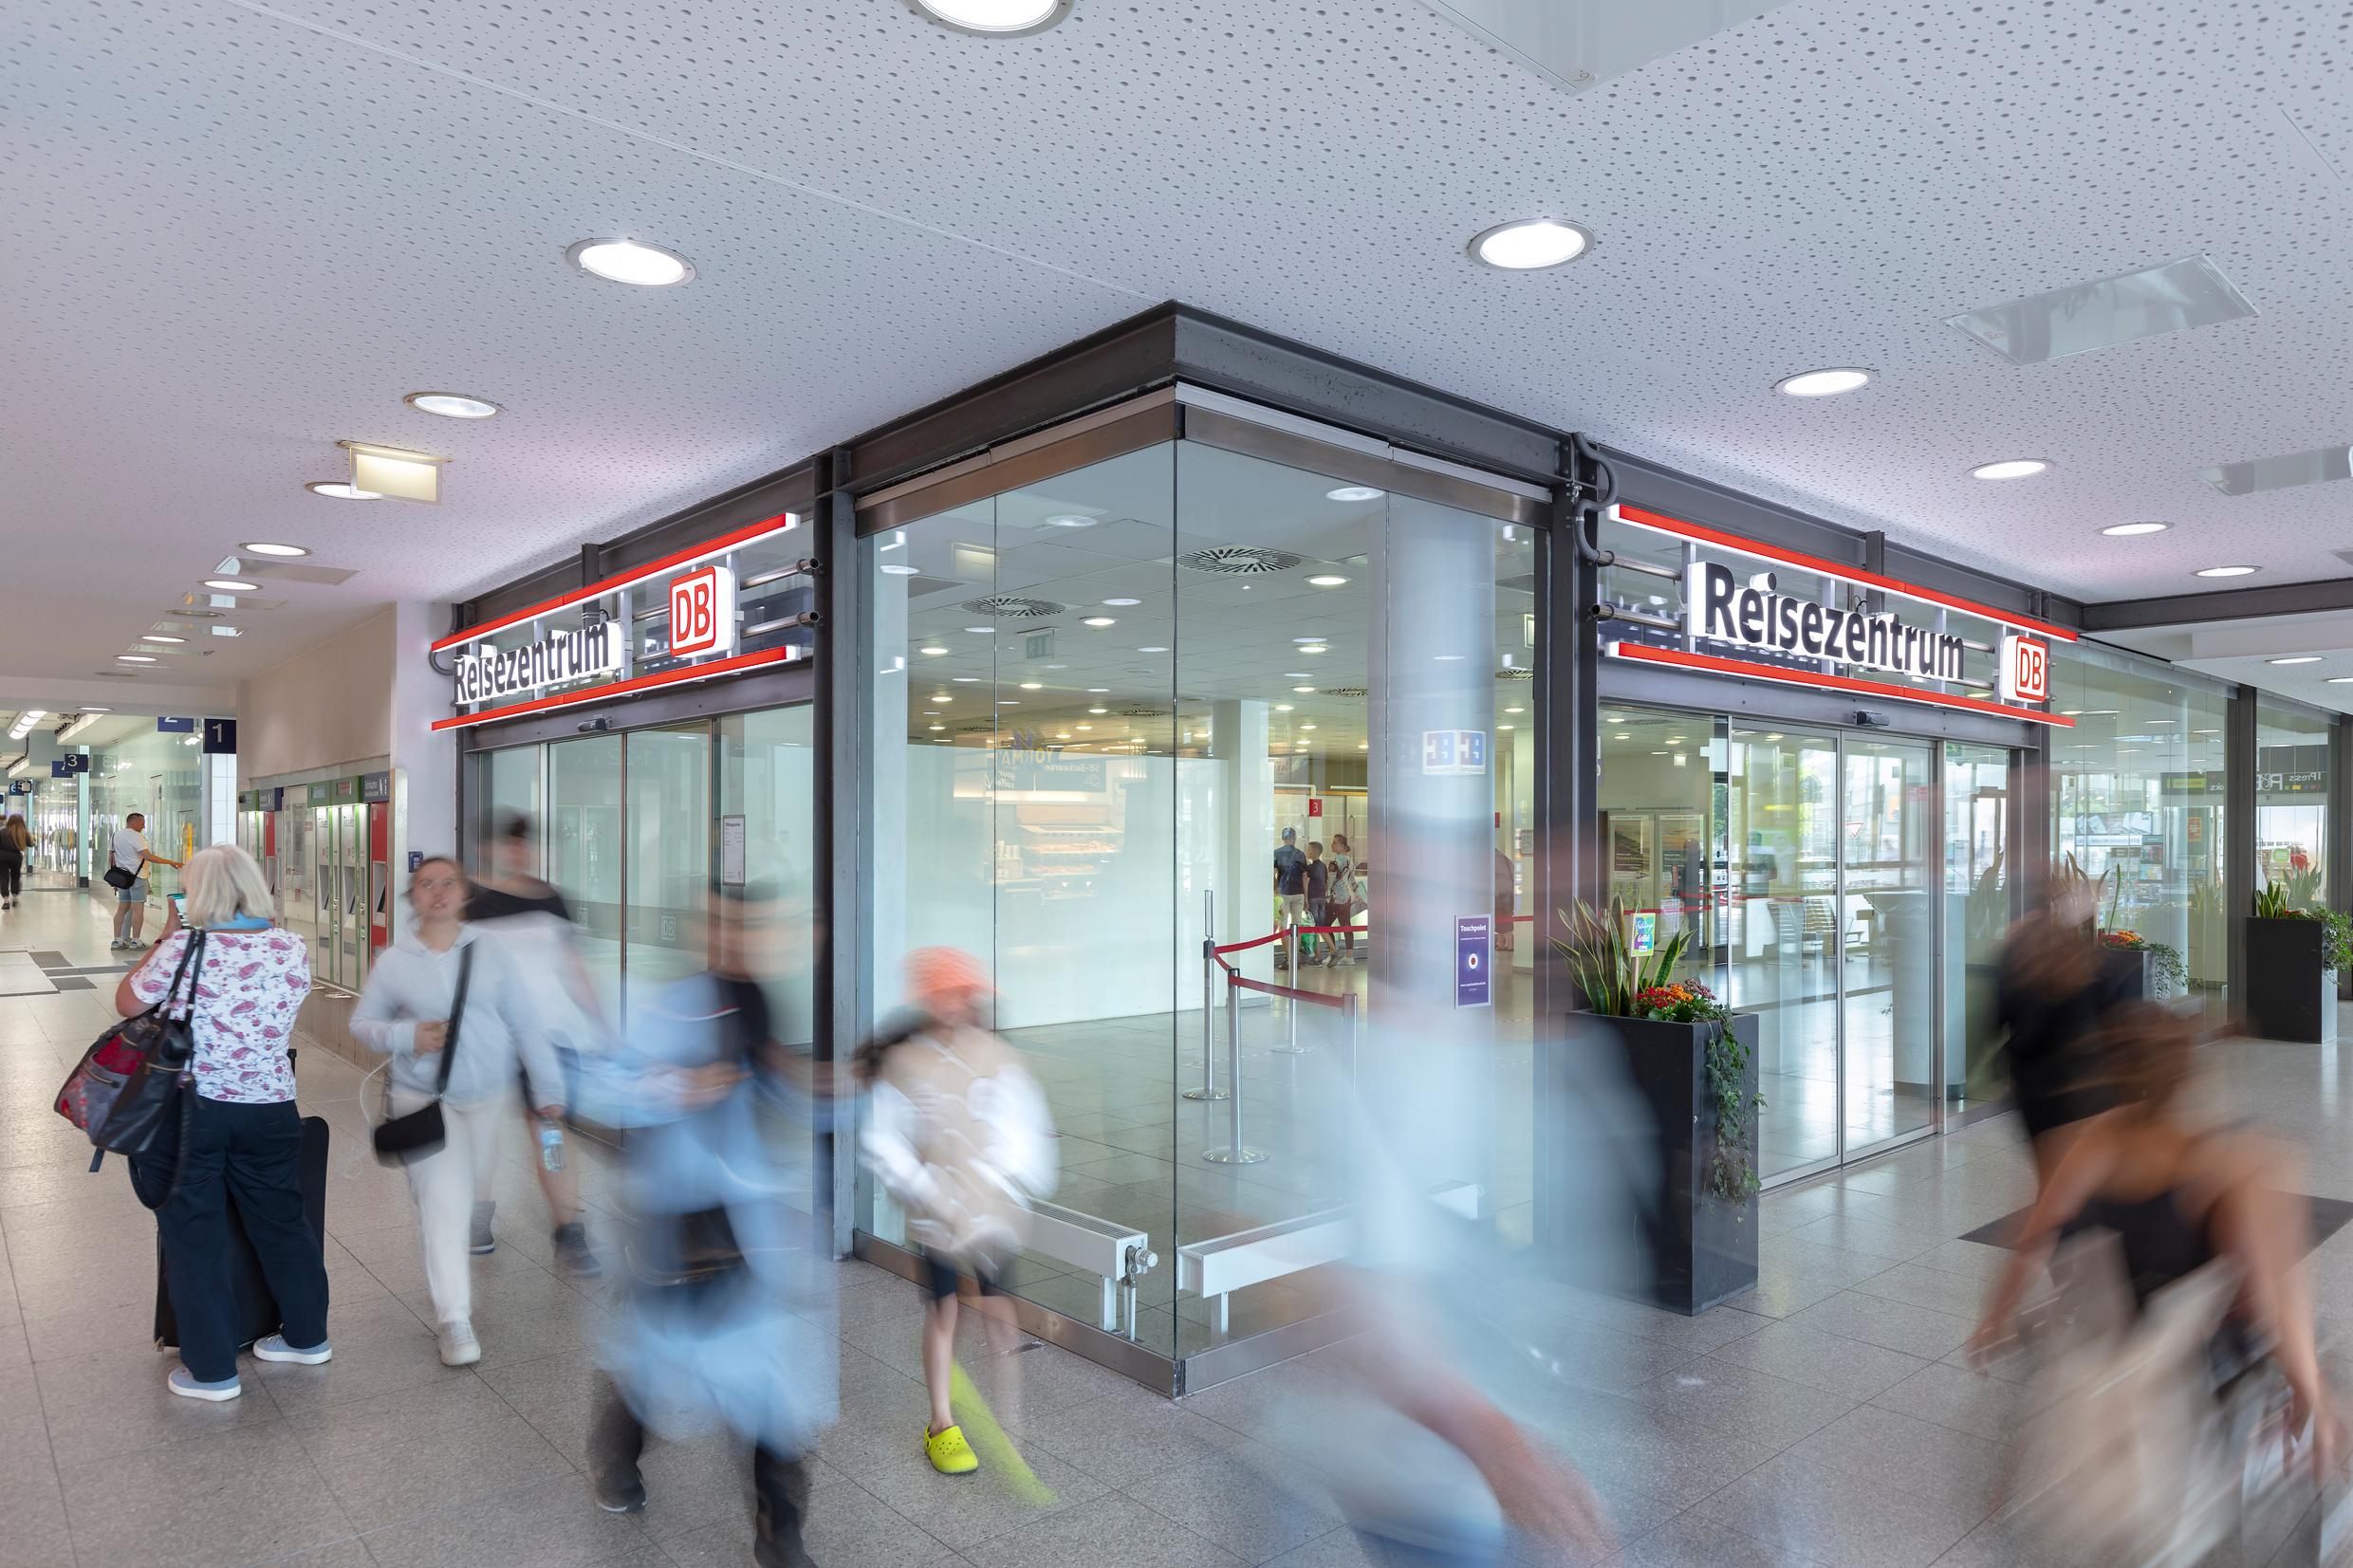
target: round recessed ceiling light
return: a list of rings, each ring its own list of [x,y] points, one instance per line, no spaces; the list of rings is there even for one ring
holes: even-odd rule
[[[951,651],[943,645],[924,645],[918,649],[918,653],[927,656],[939,656],[947,654]]]
[[[86,713],[104,713],[114,711],[110,707],[84,704],[80,710]]]
[[[1300,685],[1292,688],[1294,694],[1312,694],[1318,689],[1312,685]]]
[[[1292,704],[1274,704],[1273,710],[1279,712],[1288,712],[1294,710]]]
[[[1857,390],[1870,382],[1873,378],[1871,371],[1859,368],[1832,368],[1813,371],[1790,376],[1776,383],[1774,389],[1788,396],[1808,398],[1834,396]]]
[[[1107,694],[1111,689],[1103,688],[1087,688],[1087,692],[1091,694]]]
[[[1533,218],[1498,224],[1476,234],[1467,248],[1473,260],[1504,270],[1530,270],[1553,267],[1575,259],[1589,249],[1591,235],[1578,225],[1555,218]]]
[[[1069,529],[1081,529],[1096,526],[1100,519],[1083,514],[1067,513],[1051,515],[1041,520],[1047,526]]]
[[[145,634],[139,639],[144,642],[169,644],[185,644],[186,638],[176,636],[157,634]]]
[[[306,557],[310,553],[306,548],[284,544],[248,542],[239,547],[245,553],[272,557],[288,558]]]
[[[1370,501],[1381,498],[1385,492],[1380,489],[1365,486],[1343,486],[1326,491],[1326,498],[1334,501],[1350,503]]]
[[[917,575],[918,568],[911,564],[898,563],[882,563],[880,568],[880,572],[886,575],[900,576],[910,576]]]
[[[1091,627],[1099,628],[1109,627],[1117,624],[1116,618],[1109,617],[1090,617],[1084,619],[1083,624]]]
[[[2195,575],[2201,578],[2234,578],[2255,573],[2259,568],[2253,565],[2234,564],[2199,569]]]
[[[664,286],[681,284],[696,276],[695,267],[683,256],[667,249],[624,238],[594,238],[577,242],[565,250],[566,259],[581,269],[606,280],[641,286]]]
[[[1024,690],[1033,691],[1042,689],[1043,683],[1035,681],[1025,681],[1019,683],[1019,689]]]
[[[1167,647],[1158,645],[1138,647],[1137,652],[1149,655],[1164,654],[1169,651]]]
[[[1990,462],[1970,470],[1970,476],[1983,480],[2006,480],[2034,476],[2047,471],[2051,465],[2045,459],[2023,458]]]
[[[1328,650],[1326,646],[1322,644],[1308,644],[1299,646],[1295,651],[1301,654],[1314,655],[1325,654]]]
[[[1076,0],[909,0],[917,14],[949,29],[978,36],[1000,38],[1034,34],[1057,25],[1067,15]]]
[[[2300,665],[2321,661],[2321,655],[2293,655],[2268,658],[2266,662],[2271,665]]]
[[[463,419],[484,419],[502,412],[502,405],[471,396],[438,392],[425,392],[407,395],[402,401],[421,412],[440,416]]]
[[[152,655],[115,655],[117,661],[142,664],[151,664],[158,661]]]
[[[1140,600],[1134,598],[1120,597],[1102,600],[1102,604],[1108,607],[1131,607],[1140,604]]]
[[[1101,706],[1095,706],[1088,709],[1088,713],[1095,715],[1102,715],[1107,713],[1107,709]]]
[[[951,677],[955,684],[970,684],[978,683],[980,677],[967,676]]]
[[[1330,588],[1345,584],[1349,580],[1343,576],[1326,574],[1312,577],[1307,580],[1309,584],[1321,588]]]
[[[315,494],[335,499],[364,501],[381,498],[380,493],[361,489],[344,481],[306,483],[305,488]],[[265,550],[258,553],[272,553]],[[249,544],[248,549],[256,548]]]
[[[2171,526],[2165,522],[2147,521],[2114,525],[2103,527],[2099,531],[2103,535],[2113,537],[2135,537],[2164,531]]]
[[[223,592],[259,592],[259,584],[226,578],[202,580],[203,587]]]

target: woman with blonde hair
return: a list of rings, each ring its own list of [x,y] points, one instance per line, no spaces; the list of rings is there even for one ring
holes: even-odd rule
[[[237,1306],[231,1274],[226,1205],[231,1194],[282,1316],[282,1331],[254,1342],[258,1358],[315,1365],[330,1358],[325,1323],[329,1295],[321,1242],[306,1215],[298,1179],[302,1134],[287,1042],[311,980],[307,950],[301,938],[270,925],[270,900],[259,868],[244,849],[224,842],[199,851],[185,866],[184,910],[172,905],[156,947],[118,984],[117,1012],[130,1018],[173,995],[189,1006],[195,1049],[188,1119],[170,1117],[150,1149],[131,1160],[132,1179],[144,1199],[170,1193],[156,1213],[162,1238],[164,1274],[180,1330],[182,1365],[168,1374],[172,1393],[218,1402],[239,1396]]]

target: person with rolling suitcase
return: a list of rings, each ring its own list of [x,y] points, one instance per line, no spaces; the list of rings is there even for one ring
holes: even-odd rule
[[[315,1365],[329,1360],[327,1281],[321,1236],[306,1214],[301,1178],[305,1135],[287,1043],[311,980],[306,945],[269,921],[269,895],[251,856],[236,845],[216,843],[194,856],[186,867],[185,928],[175,906],[156,945],[117,987],[116,1010],[129,1019],[159,1004],[185,1008],[195,1051],[178,1115],[165,1116],[152,1143],[131,1158],[132,1180],[143,1203],[155,1207],[161,1238],[165,1283],[177,1319],[182,1362],[167,1377],[173,1394],[223,1402],[242,1393],[236,1353],[245,1337],[232,1265],[231,1203],[274,1303],[279,1330],[251,1341],[260,1359]]]

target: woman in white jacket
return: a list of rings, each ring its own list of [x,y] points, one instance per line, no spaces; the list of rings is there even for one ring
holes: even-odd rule
[[[513,960],[500,942],[481,939],[460,920],[468,885],[454,860],[433,856],[411,872],[408,892],[417,926],[376,959],[350,1024],[353,1035],[372,1050],[389,1056],[391,1114],[404,1116],[433,1101],[443,1052],[450,1051],[448,1087],[440,1094],[446,1142],[405,1166],[418,1218],[421,1257],[438,1327],[441,1361],[454,1367],[477,1362],[482,1352],[471,1322],[471,1251],[491,1251],[487,1189],[497,1162],[500,1131],[512,1123],[510,1101],[520,1062],[534,1086],[562,1084],[561,1066],[536,1024]],[[467,970],[465,1005],[451,1028],[461,972]],[[536,1107],[545,1117],[561,1116],[563,1104]]]

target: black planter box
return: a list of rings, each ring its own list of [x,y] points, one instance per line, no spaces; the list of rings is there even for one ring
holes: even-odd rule
[[[2246,927],[2246,1010],[2250,1033],[2258,1038],[2310,1043],[2334,1042],[2336,1031],[2337,976],[2325,964],[2327,930],[2322,921],[2298,918],[2249,918]]]
[[[1709,1153],[1714,1149],[1717,1116],[1707,1084],[1703,1049],[1711,1025],[1577,1014],[1571,1027],[1589,1027],[1619,1042],[1630,1084],[1656,1119],[1658,1170],[1637,1174],[1637,1195],[1642,1206],[1639,1277],[1628,1282],[1628,1292],[1675,1312],[1695,1315],[1756,1286],[1758,1267],[1758,1204],[1754,1196],[1734,1204],[1707,1193],[1703,1185]],[[1750,1048],[1744,1087],[1752,1098],[1757,1087],[1756,1020],[1741,1016],[1723,1025]],[[1752,1170],[1757,1159],[1756,1118],[1751,1116],[1745,1157]]]

